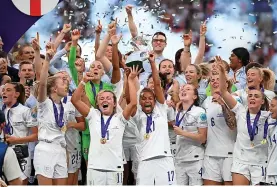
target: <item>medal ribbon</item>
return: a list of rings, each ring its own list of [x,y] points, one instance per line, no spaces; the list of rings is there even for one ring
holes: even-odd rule
[[[92,91],[94,95],[93,98],[94,96],[94,100],[95,100],[97,93],[96,94],[96,89],[93,83],[91,82],[90,82],[92,89]],[[104,82],[100,81],[99,89],[99,93],[103,88],[103,83]]]
[[[252,127],[250,119],[250,114],[248,109],[247,114],[247,126],[248,132],[250,139],[251,142],[254,140],[255,132],[257,126],[261,113],[261,111],[259,111],[255,117],[253,125],[253,127]]]
[[[110,116],[106,122],[105,124],[102,112],[101,114],[101,137],[104,138],[106,137],[107,131],[110,124],[110,122],[114,114],[114,113]]]
[[[173,82],[172,80],[172,82],[168,84],[165,86],[164,95],[164,96],[167,101],[168,94],[167,93],[170,87],[172,86]]]
[[[146,134],[149,134],[151,129],[152,121],[153,123],[152,118],[152,114],[149,115],[145,114],[147,115],[147,119],[146,130]]]
[[[7,134],[12,135],[13,133],[13,132],[10,121],[10,110],[13,108],[17,107],[19,104],[17,101],[8,111],[7,114],[7,119],[8,123],[4,126],[4,130],[3,128],[5,134]],[[4,104],[2,107],[2,111],[4,112],[4,110],[8,107]]]
[[[183,115],[180,120],[179,118],[180,114],[182,111],[181,110],[179,111],[178,112],[176,116],[175,123],[175,125],[179,127],[182,121],[186,114],[190,111],[193,106],[192,104],[188,109]]]
[[[54,113],[56,123],[61,129],[64,125],[63,119],[64,113],[64,108],[62,102],[60,102],[61,106],[60,113],[58,116],[58,110],[56,106],[51,97],[48,98],[52,101]]]

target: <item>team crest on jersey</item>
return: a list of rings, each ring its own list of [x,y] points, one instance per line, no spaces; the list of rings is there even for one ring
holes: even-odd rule
[[[200,117],[201,121],[206,121],[207,119],[207,117],[205,113],[201,113]]]
[[[36,119],[37,117],[37,107],[34,107],[31,111],[31,116]]]

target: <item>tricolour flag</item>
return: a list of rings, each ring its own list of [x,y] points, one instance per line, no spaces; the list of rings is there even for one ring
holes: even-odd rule
[[[17,7],[17,9],[26,14],[32,16],[41,16],[51,11],[55,8],[59,1],[60,0],[12,0],[13,4]]]

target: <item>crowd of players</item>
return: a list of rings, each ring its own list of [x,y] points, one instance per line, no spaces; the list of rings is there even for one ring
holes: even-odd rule
[[[1,124],[2,138],[14,150],[18,160],[11,171],[4,167],[5,178],[11,184],[28,184],[34,176],[40,185],[78,185],[80,172],[88,185],[178,185],[240,185],[277,184],[277,154],[276,150],[277,122],[277,98],[274,92],[275,76],[273,72],[250,60],[249,52],[241,45],[230,52],[229,64],[218,56],[208,62],[203,62],[205,51],[205,36],[207,29],[205,22],[200,25],[199,49],[195,62],[191,62],[190,47],[192,43],[192,32],[184,34],[180,42],[184,42],[184,48],[177,50],[174,61],[163,56],[163,52],[167,44],[167,36],[162,32],[156,32],[151,39],[153,51],[143,51],[144,39],[138,35],[138,29],[134,23],[131,6],[127,6],[126,10],[130,32],[132,36],[134,49],[126,54],[121,54],[117,46],[122,36],[116,34],[118,30],[116,20],[108,25],[108,31],[101,42],[102,25],[100,20],[96,30],[95,59],[86,70],[85,61],[81,57],[82,49],[78,44],[80,31],[72,28],[70,24],[65,24],[57,38],[46,45],[47,51],[45,55],[40,53],[40,44],[38,36],[28,44],[21,46],[15,59],[20,62],[18,67],[9,67],[9,58],[4,52],[0,52],[1,102],[5,122]],[[64,37],[71,32],[71,40],[62,50],[57,50]],[[67,55],[67,62],[60,58]],[[85,162],[81,165],[83,158]]]

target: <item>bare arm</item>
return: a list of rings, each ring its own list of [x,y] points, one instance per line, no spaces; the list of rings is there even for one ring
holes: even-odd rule
[[[80,131],[85,131],[86,128],[85,123],[85,118],[83,117],[76,117],[76,121],[78,122],[69,122],[67,126],[69,127],[67,128],[72,128],[76,129]]]
[[[185,137],[189,138],[198,142],[202,144],[206,142],[207,136],[207,128],[198,128],[198,133],[192,133],[185,131],[183,131],[181,135]]]
[[[106,50],[109,42],[110,40],[110,36],[111,35],[107,34],[100,44],[100,45],[97,51],[96,56],[96,60],[102,61],[101,62],[103,65],[105,72],[109,72],[111,67],[112,67],[112,64],[105,55]]]
[[[57,37],[54,42],[54,49],[57,50],[57,49],[61,43],[66,33],[68,33],[71,29],[71,24],[64,24],[63,27],[62,31],[61,31]]]
[[[23,144],[31,142],[34,142],[38,140],[38,129],[37,127],[33,127],[31,128],[32,134],[25,137],[18,137],[7,135],[5,135],[5,136],[7,143],[15,145],[13,144]]]
[[[190,47],[192,43],[192,31],[190,30],[191,31],[187,34],[184,34],[183,36],[184,44],[184,48],[181,54],[180,60],[182,72],[185,72],[186,69],[189,64],[191,64],[191,58]]]
[[[237,102],[228,91],[227,88],[226,83],[227,85],[227,80],[221,58],[220,57],[216,57],[218,69],[219,75],[219,83],[220,87],[221,95],[223,99],[229,108],[232,109],[236,106]]]
[[[96,33],[95,38],[95,57],[96,59],[96,55],[100,45],[100,37],[102,30],[102,26],[100,22],[100,20],[98,20],[98,24],[95,30]]]
[[[197,65],[203,62],[203,58],[205,53],[205,36],[207,29],[206,24],[206,20],[202,25],[201,23],[200,29],[200,33],[199,46],[198,53],[196,57],[194,65],[195,64]]]
[[[141,72],[138,69],[138,67],[133,67],[129,76],[128,77],[128,81],[130,96],[130,102],[125,108],[123,112],[123,115],[125,119],[129,120],[130,116],[133,115],[133,112],[136,107],[137,103],[137,99],[136,88],[136,84],[137,78],[136,80],[137,75]]]
[[[32,46],[35,51],[34,62],[35,71],[36,75],[36,80],[39,80],[40,79],[40,75],[42,67],[42,64],[40,56],[40,46],[38,44],[37,39],[34,39],[32,42]]]
[[[113,68],[111,82],[113,84],[115,84],[119,82],[121,78],[121,75],[119,63],[118,46],[118,44],[122,36],[121,34],[119,37],[117,35],[113,35],[111,38],[112,44],[112,64]]]
[[[128,24],[129,28],[132,38],[134,38],[138,36],[138,30],[133,18],[132,11],[132,7],[131,5],[127,5],[125,9],[126,9],[127,14],[128,18]]]
[[[9,181],[9,185],[13,186],[16,185],[23,185],[23,183],[21,179],[22,178],[16,178],[16,179]]]
[[[52,42],[51,45],[50,49],[47,50],[45,62],[43,64],[41,71],[40,79],[40,83],[38,91],[38,95],[37,100],[41,103],[45,101],[47,97],[47,81],[48,75],[49,63],[53,56],[54,56],[55,52],[53,48],[54,48],[54,46]]]
[[[152,75],[154,84],[154,89],[157,101],[162,104],[166,103],[165,102],[165,98],[163,93],[164,93],[162,88],[161,86],[161,82],[158,72],[155,62],[155,59],[154,54],[150,53],[149,58],[150,63],[152,71]]]
[[[85,87],[83,83],[87,83],[89,80],[87,75],[85,75],[82,82],[79,83],[79,85],[73,94],[71,100],[72,103],[75,107],[81,114],[82,116],[87,117],[87,116],[89,113],[90,109],[88,105],[81,100],[82,93],[84,92],[84,87]]]

